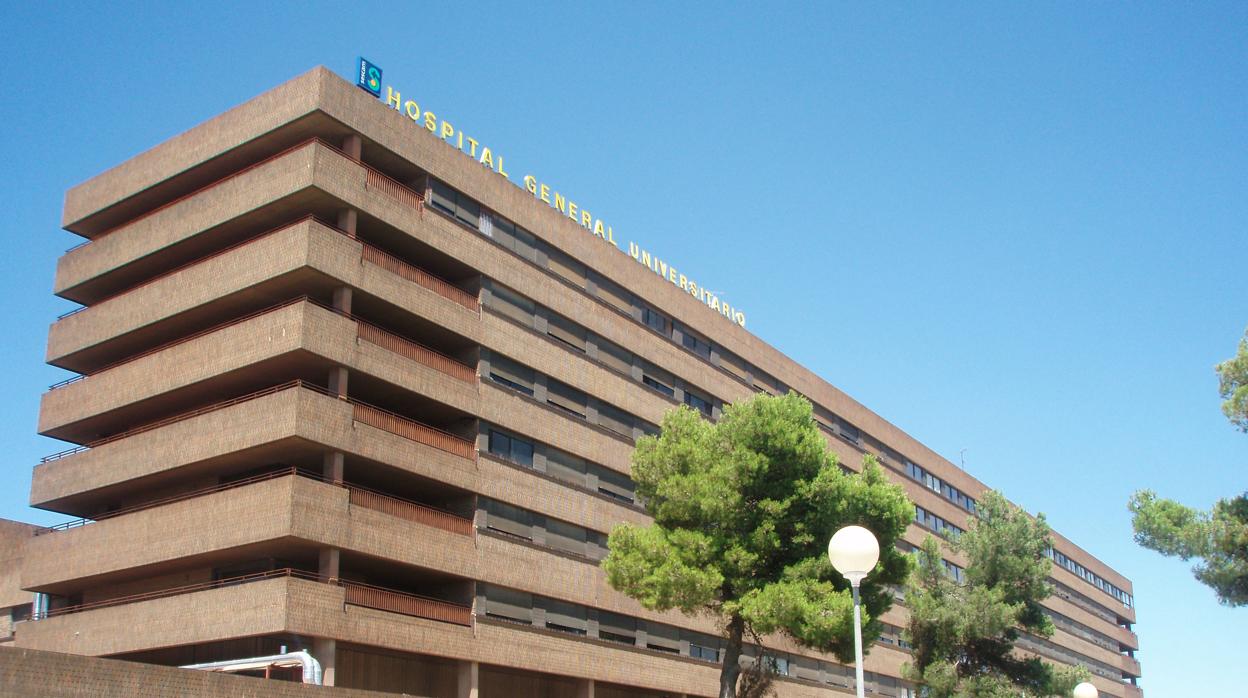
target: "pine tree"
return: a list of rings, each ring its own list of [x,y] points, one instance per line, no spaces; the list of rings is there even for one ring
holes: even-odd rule
[[[910,614],[907,638],[913,647],[913,662],[906,667],[905,676],[921,685],[927,698],[973,698],[1067,696],[1087,670],[1059,669],[1034,657],[1023,657],[1015,652],[1015,643],[1023,632],[1047,638],[1055,631],[1051,621],[1044,613],[1040,603],[1053,592],[1047,578],[1052,565],[1046,553],[1050,545],[1049,529],[1042,515],[1032,519],[996,492],[988,492],[977,504],[978,519],[972,521],[967,531],[947,544],[949,549],[963,553],[967,562],[962,583],[954,580],[944,566],[940,543],[929,535],[918,553],[918,567],[907,588],[906,601]]]
[[[692,409],[682,408],[666,414],[660,436],[640,439],[632,459],[632,474],[653,524],[646,526],[622,525],[610,532],[608,557],[602,563],[612,586],[654,610],[678,609],[688,614],[708,614],[720,620],[726,637],[720,684],[720,698],[735,698],[740,690],[757,690],[756,676],[749,676],[737,687],[744,639],[782,632],[801,644],[853,661],[852,600],[848,584],[830,565],[825,550],[832,533],[848,524],[862,525],[876,534],[881,550],[880,563],[860,588],[865,611],[864,641],[867,647],[882,627],[878,617],[893,604],[887,585],[903,583],[910,569],[909,559],[894,548],[913,516],[913,507],[900,487],[887,481],[879,465],[868,458],[860,475],[843,473],[813,420],[811,403],[795,394],[777,398],[763,394],[728,407],[717,424],[705,421]]]

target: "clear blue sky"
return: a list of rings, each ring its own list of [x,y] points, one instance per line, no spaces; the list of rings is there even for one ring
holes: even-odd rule
[[[177,4],[43,6],[9,0],[1,5],[0,174],[7,222],[0,280],[7,303],[0,357],[10,379],[0,418],[4,458],[0,516],[44,523],[58,518],[25,508],[32,465],[63,445],[34,435],[39,394],[67,374],[42,364],[48,323],[73,305],[49,294],[56,257],[78,239],[58,229],[64,189],[320,63],[346,76],[359,53],[383,67],[386,79],[505,154],[511,174],[536,173],[612,222],[619,238],[637,240],[749,313],[749,329],[938,451],[998,489],[1135,581],[1145,690],[1149,696],[1242,695],[1248,675],[1242,644],[1248,611],[1222,609],[1182,564],[1134,546],[1125,500],[1145,486],[1201,507],[1245,490],[1248,436],[1234,432],[1219,412],[1213,364],[1231,355],[1248,321],[1248,4],[1020,4],[718,7],[710,13],[635,2],[591,11],[581,6],[429,4]]]

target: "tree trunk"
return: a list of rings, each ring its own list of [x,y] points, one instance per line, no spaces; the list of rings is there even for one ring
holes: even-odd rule
[[[728,625],[727,640],[721,669],[719,698],[736,698],[736,686],[741,669],[739,660],[742,652],[744,625],[743,619],[738,616],[733,616]]]

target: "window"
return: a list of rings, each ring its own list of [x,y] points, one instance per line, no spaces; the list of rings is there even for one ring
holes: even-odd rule
[[[631,294],[616,284],[598,275],[594,275],[593,279],[597,289],[597,297],[629,315],[632,315],[632,298]]]
[[[623,373],[630,375],[634,356],[628,351],[598,336],[595,340],[598,352],[598,360],[605,365]]]
[[[568,281],[581,288],[587,288],[587,276],[585,266],[562,253],[548,248],[548,268],[556,274]]]
[[[684,391],[684,402],[695,409],[699,411],[705,416],[709,418],[712,414],[712,405],[709,400],[687,389]]]
[[[636,645],[636,632],[637,622],[634,618],[606,611],[598,611],[599,638],[610,641],[630,645]]]
[[[531,594],[489,585],[484,588],[486,612],[487,616],[528,624],[532,623],[533,598]]]
[[[847,441],[854,444],[858,444],[860,440],[861,436],[859,429],[855,426],[843,420],[838,420],[838,434]]]
[[[528,231],[505,218],[495,215],[493,219],[493,237],[504,246],[530,261],[537,261],[537,242],[535,237]]]
[[[627,475],[599,466],[594,466],[594,472],[598,479],[598,491],[603,494],[615,499],[632,504],[635,500],[635,484]]]
[[[584,393],[557,381],[548,378],[547,395],[547,404],[553,406],[582,419],[586,419],[586,409],[587,399]]]
[[[489,452],[494,455],[528,467],[532,467],[534,449],[531,443],[520,439],[491,429],[489,435]]]
[[[547,314],[547,334],[580,352],[584,352],[586,344],[586,332],[584,328],[560,316],[553,314]]]
[[[670,336],[670,320],[665,316],[648,306],[642,305],[642,319],[643,323],[665,336]]]
[[[674,387],[675,383],[674,377],[669,373],[648,363],[644,365],[642,382],[669,397],[674,397],[675,393]]]
[[[530,396],[534,395],[535,374],[532,370],[495,354],[490,355],[489,374],[490,380]]]
[[[709,360],[711,356],[711,346],[709,341],[695,334],[687,328],[682,326],[681,330],[682,336],[682,345],[706,359]]]
[[[643,375],[643,383],[668,396],[669,397],[674,397],[674,389],[662,383],[648,375]]]
[[[582,487],[586,487],[586,479],[587,465],[584,460],[567,453],[553,449],[548,449],[546,455],[546,470],[547,474],[557,479]]]
[[[646,626],[647,634],[647,645],[649,649],[675,654],[680,654],[679,630],[674,627],[651,622],[647,622]]]
[[[533,327],[536,314],[536,303],[510,290],[495,284],[491,287],[487,305],[500,313],[518,322],[527,327]]]
[[[598,424],[609,430],[626,437],[632,438],[632,424],[633,420],[632,416],[612,406],[600,403],[598,406]]]
[[[480,207],[478,203],[470,198],[441,182],[436,180],[431,180],[432,195],[431,202],[434,208],[438,209],[452,216],[475,229],[480,229]]]
[[[768,664],[773,672],[782,676],[787,676],[789,672],[789,662],[787,658],[768,655],[764,659]]]
[[[587,635],[587,616],[586,607],[549,598],[543,598],[539,601],[545,610],[546,627],[557,631],[580,635]]]
[[[719,650],[714,648],[699,645],[690,643],[690,657],[697,658],[712,662],[719,662]]]
[[[749,364],[742,359],[734,355],[726,353],[721,349],[719,352],[719,365],[743,381],[749,381]]]
[[[534,520],[531,512],[498,501],[482,498],[482,507],[486,514],[485,518],[486,528],[527,540],[531,540]]]

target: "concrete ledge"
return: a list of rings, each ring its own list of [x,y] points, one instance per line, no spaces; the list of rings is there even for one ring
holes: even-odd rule
[[[412,694],[383,693],[356,689],[332,688],[232,675],[30,649],[0,647],[0,696],[54,698],[130,698],[152,696],[167,698],[315,698],[393,698]]]

